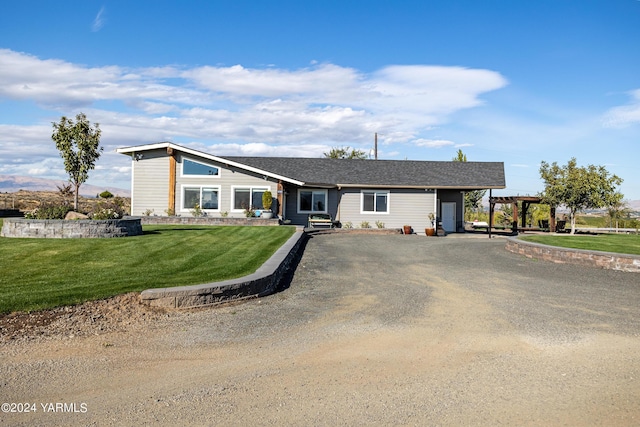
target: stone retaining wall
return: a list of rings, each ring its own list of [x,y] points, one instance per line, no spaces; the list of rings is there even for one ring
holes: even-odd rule
[[[26,238],[102,238],[123,237],[139,235],[143,234],[142,226],[139,219],[88,220],[45,220],[14,218],[4,218],[1,234],[3,237]]]
[[[573,249],[543,245],[536,243],[523,241],[516,237],[507,238],[506,248],[508,251],[522,255],[531,258],[560,263],[566,263],[598,268],[640,273],[640,256],[614,253]]]
[[[275,226],[279,225],[279,220],[276,218],[271,219],[253,218],[238,218],[228,217],[224,218],[220,217],[189,217],[167,216],[143,216],[139,217],[129,217],[140,219],[143,225],[181,224],[198,225],[237,225],[260,226]]]
[[[143,291],[140,296],[141,302],[152,306],[174,308],[191,308],[208,305],[213,305],[238,300],[269,295],[285,287],[283,280],[290,270],[294,269],[298,261],[307,238],[306,234],[300,229],[264,264],[254,273],[245,277],[218,282],[190,286],[150,289]]]

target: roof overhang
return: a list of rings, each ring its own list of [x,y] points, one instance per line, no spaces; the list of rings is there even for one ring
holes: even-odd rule
[[[267,171],[229,160],[223,157],[216,156],[200,151],[192,149],[179,145],[167,142],[158,143],[119,148],[115,151],[120,154],[131,155],[141,152],[162,149],[170,149],[224,164],[224,165],[231,166],[275,179],[285,181],[297,185],[304,186],[306,183],[287,177],[283,176]]]
[[[478,190],[493,189],[503,189],[507,186],[453,186],[431,185],[388,185],[366,184],[337,184],[337,188],[378,188],[401,189],[448,189],[466,191]]]

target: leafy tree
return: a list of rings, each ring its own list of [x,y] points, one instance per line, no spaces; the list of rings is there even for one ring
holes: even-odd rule
[[[575,234],[576,213],[585,209],[595,209],[613,205],[616,201],[620,201],[622,196],[616,190],[616,186],[622,184],[622,179],[615,175],[611,175],[603,166],[588,165],[587,167],[578,167],[576,158],[571,158],[566,166],[560,166],[555,162],[550,165],[546,161],[541,161],[540,174],[545,184],[544,192],[540,195],[544,202],[552,206],[564,205],[570,212],[571,234]]]
[[[80,186],[88,179],[88,171],[94,169],[96,160],[99,158],[103,149],[99,144],[101,131],[97,122],[93,128],[84,114],[81,113],[76,116],[76,122],[63,116],[59,123],[53,122],[53,132],[52,137],[60,154],[64,161],[65,169],[70,177],[70,181],[75,187],[74,209],[78,211],[79,195]]]
[[[466,213],[470,211],[472,215],[476,215],[480,208],[480,204],[482,200],[486,193],[486,190],[473,190],[471,191],[466,191],[464,194],[465,216],[465,220],[470,219]],[[453,158],[452,161],[457,162],[467,162],[467,157],[460,148],[457,152],[456,157]]]
[[[99,194],[99,197],[105,199],[113,198],[114,196],[110,191],[106,190]]]
[[[617,229],[619,221],[630,217],[631,211],[626,201],[623,200],[623,195],[620,193],[616,193],[613,197],[611,202],[607,208],[607,213],[610,219],[610,227],[613,227],[614,221]]]
[[[328,153],[324,153],[325,158],[342,159],[367,159],[367,152],[353,148],[347,146],[345,147],[333,147]]]

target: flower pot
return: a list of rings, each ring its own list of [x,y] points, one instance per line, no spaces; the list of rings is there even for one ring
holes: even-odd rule
[[[265,219],[271,219],[273,217],[273,213],[270,211],[262,211],[261,217]]]
[[[428,236],[435,236],[435,229],[433,228],[425,228],[425,234]]]
[[[409,226],[405,225],[404,227],[403,225],[403,230],[404,234],[411,234],[411,226]]]

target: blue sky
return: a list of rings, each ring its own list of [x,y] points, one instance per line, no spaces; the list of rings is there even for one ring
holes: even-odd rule
[[[130,160],[114,152],[117,147],[169,141],[219,155],[297,156],[320,157],[333,146],[350,146],[369,152],[373,147],[374,133],[378,131],[380,159],[451,160],[460,148],[471,161],[504,161],[508,187],[495,195],[535,194],[543,189],[538,170],[542,160],[564,164],[574,156],[580,165],[602,165],[625,180],[620,189],[628,200],[640,200],[640,0],[443,1],[240,1],[40,1],[3,1],[0,34],[0,174],[66,179],[62,162],[51,139],[51,122],[83,112],[101,127],[104,152],[88,184],[130,188]]]

